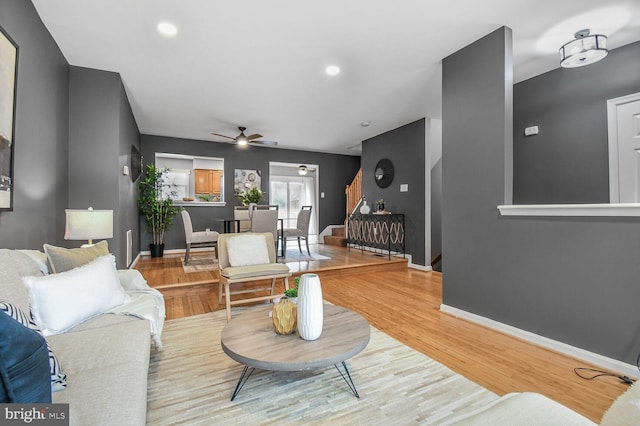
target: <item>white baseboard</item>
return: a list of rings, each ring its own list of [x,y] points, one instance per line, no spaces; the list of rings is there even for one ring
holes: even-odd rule
[[[603,369],[631,377],[636,378],[640,378],[640,372],[637,366],[630,364],[576,347],[542,336],[481,316],[453,307],[441,303],[440,311],[501,332],[540,346],[581,360],[597,366]]]
[[[139,260],[140,260],[142,253],[139,252],[132,262],[131,265],[127,268],[131,269],[134,269]]]

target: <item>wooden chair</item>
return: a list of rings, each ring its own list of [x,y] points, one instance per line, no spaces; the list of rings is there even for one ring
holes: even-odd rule
[[[187,210],[183,209],[181,213],[185,232],[186,250],[184,263],[188,265],[191,248],[200,247],[214,247],[214,253],[215,255],[219,233],[215,231],[200,231],[194,232],[190,216]]]
[[[220,275],[219,294],[218,303],[222,303],[223,293],[225,297],[227,322],[231,319],[231,306],[260,301],[271,300],[283,295],[274,293],[276,279],[283,278],[285,290],[289,288],[288,279],[291,275],[289,268],[285,264],[277,263],[274,239],[271,232],[263,233],[237,233],[221,234],[218,239],[218,255]],[[264,280],[270,279],[271,283],[269,287],[248,288],[232,291],[230,287],[235,284]],[[269,295],[249,298],[232,300],[232,295],[269,291]]]

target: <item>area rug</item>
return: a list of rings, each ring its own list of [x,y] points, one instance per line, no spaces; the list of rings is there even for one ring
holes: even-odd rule
[[[184,264],[184,258],[181,258],[181,260],[184,272],[188,273],[205,271],[218,270],[218,262],[217,258],[213,255],[191,255],[188,264]]]
[[[452,371],[443,365],[410,348],[372,327],[370,344],[347,363],[361,398],[355,398],[335,368],[302,372],[272,372],[256,370],[232,403],[230,398],[243,367],[223,353],[220,344],[221,331],[226,323],[224,310],[212,313],[168,321],[163,332],[163,351],[152,353],[149,372],[147,425],[182,425],[335,424],[400,425],[423,424],[444,425],[447,420],[496,400],[498,396]]]
[[[326,260],[330,260],[331,258],[320,254],[314,253],[310,256],[307,255],[306,252],[303,254],[299,252],[296,248],[295,250],[287,250],[285,258],[278,258],[283,262],[303,261]]]

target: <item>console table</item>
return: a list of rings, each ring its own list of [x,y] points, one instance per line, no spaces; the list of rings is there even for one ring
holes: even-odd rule
[[[348,219],[347,229],[347,242],[350,248],[351,245],[360,246],[362,250],[366,247],[388,251],[389,260],[392,252],[405,254],[405,220],[403,214],[358,214],[351,214]]]

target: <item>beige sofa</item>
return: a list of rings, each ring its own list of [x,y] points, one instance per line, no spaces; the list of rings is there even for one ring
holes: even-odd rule
[[[157,351],[161,346],[160,336],[164,319],[164,302],[160,293],[148,287],[141,275],[136,270],[117,271],[119,281],[127,295],[127,303],[110,310],[111,312],[97,315],[62,333],[48,336],[47,340],[67,377],[67,388],[54,392],[52,398],[54,403],[69,403],[71,425],[141,425],[146,423],[147,391],[147,381],[150,351],[153,345]],[[9,302],[27,313],[29,309],[29,294],[22,280],[26,276],[44,276],[46,272],[46,256],[41,252],[0,249],[0,301]]]
[[[509,393],[489,404],[474,411],[463,414],[442,424],[449,426],[453,425],[486,426],[531,426],[535,425],[544,426],[593,426],[597,424],[587,418],[551,399],[538,393],[523,392],[521,393]],[[635,383],[614,402],[604,415],[600,422],[600,426],[628,426],[640,424],[640,384]]]

